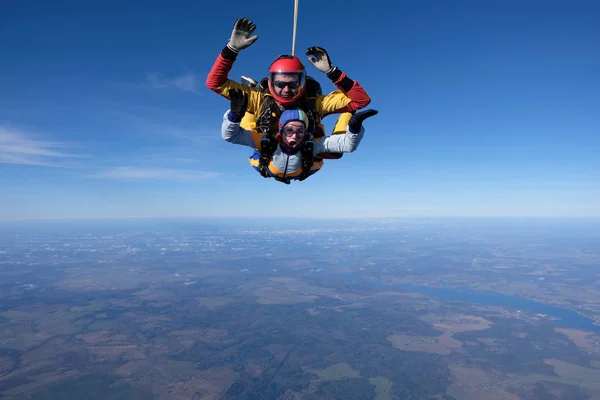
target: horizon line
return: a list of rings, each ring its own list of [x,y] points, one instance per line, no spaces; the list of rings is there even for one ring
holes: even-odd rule
[[[114,220],[215,220],[254,219],[275,218],[279,220],[321,220],[325,221],[330,220],[382,220],[405,219],[510,219],[591,219],[593,220],[600,219],[600,215],[579,216],[559,215],[426,215],[422,216],[418,215],[394,216],[371,216],[337,217],[333,216],[329,217],[310,217],[278,215],[236,216],[212,216],[115,216],[97,217],[93,216],[85,217],[25,217],[5,219],[0,218],[0,223],[7,222],[36,222],[65,221],[91,221]]]

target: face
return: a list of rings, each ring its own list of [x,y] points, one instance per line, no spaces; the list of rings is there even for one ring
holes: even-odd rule
[[[297,144],[301,142],[304,137],[306,132],[304,124],[298,121],[292,121],[287,123],[283,129],[282,136],[282,140],[284,144],[293,149]]]
[[[273,79],[272,85],[276,95],[285,98],[292,98],[299,93],[300,87],[300,83],[298,79],[298,74],[294,73],[295,74],[274,74]]]

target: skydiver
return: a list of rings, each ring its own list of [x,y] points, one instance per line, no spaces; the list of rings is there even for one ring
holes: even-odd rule
[[[276,138],[277,142],[270,159],[266,165],[265,175],[287,184],[294,180],[303,180],[317,172],[323,166],[323,161],[315,161],[314,158],[317,154],[325,152],[348,153],[355,151],[363,138],[365,130],[362,124],[364,120],[379,113],[372,109],[353,113],[345,133],[327,137],[319,142],[314,140],[307,130],[308,118],[306,114],[302,109],[294,107],[284,110],[280,116]],[[249,100],[248,92],[241,89],[233,88],[228,91],[230,99],[230,109],[223,115],[222,130],[222,138],[228,142],[250,147],[255,150],[253,154],[249,159],[251,165],[262,174],[260,167],[261,148],[263,144],[261,140],[261,135],[258,131],[245,129],[241,125],[241,121],[248,108]]]
[[[235,23],[229,40],[217,58],[206,80],[206,87],[228,99],[230,89],[242,89],[248,93],[248,113],[242,122],[242,126],[251,130],[263,123],[260,119],[261,115],[271,116],[271,113],[263,109],[266,94],[259,88],[248,85],[242,85],[228,78],[228,74],[240,51],[250,46],[257,40],[258,36],[250,36],[256,30],[256,25],[250,20],[246,18],[238,18]],[[339,89],[325,96],[321,95],[316,96],[313,107],[316,119],[315,124],[319,124],[324,116],[335,113],[343,114],[337,122],[333,132],[344,131],[351,116],[351,112],[367,107],[371,100],[369,96],[359,83],[347,77],[345,73],[331,63],[329,56],[325,49],[318,47],[310,47],[306,51],[309,61],[320,71],[324,73]],[[281,110],[287,107],[296,106],[302,107],[311,117],[311,110],[307,110],[303,103],[306,99],[306,75],[304,66],[297,56],[282,55],[278,57],[269,67],[268,84],[270,94]]]

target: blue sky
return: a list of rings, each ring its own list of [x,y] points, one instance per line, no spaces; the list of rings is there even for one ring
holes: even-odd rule
[[[364,86],[379,114],[365,122],[366,135],[357,151],[335,161],[327,161],[321,171],[308,180],[287,186],[261,177],[247,163],[252,149],[226,143],[220,137],[221,118],[230,103],[205,87],[206,74],[229,37],[235,19],[243,15],[255,20],[259,41],[241,53],[232,70],[232,80],[246,74],[261,79],[275,56],[292,51],[293,1],[235,1],[210,3],[210,11],[198,1],[141,2],[131,1],[80,2],[4,1],[0,10],[0,219],[172,216],[309,216],[314,217],[431,216],[600,216],[600,38],[600,6],[591,1],[444,1],[380,2],[370,8],[368,2],[300,0],[296,53],[305,61],[304,48],[317,45],[327,49],[333,62]],[[328,92],[336,88],[306,60],[306,68]],[[335,116],[323,120],[328,130],[332,128]]]

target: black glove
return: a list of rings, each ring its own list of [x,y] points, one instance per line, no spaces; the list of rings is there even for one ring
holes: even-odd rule
[[[230,111],[230,119],[233,122],[240,122],[247,109],[248,103],[248,93],[241,89],[229,89],[229,97],[231,102]]]
[[[328,75],[333,72],[336,67],[333,66],[326,50],[320,47],[311,47],[306,50],[306,54],[310,62],[319,70],[324,73]]]
[[[373,109],[369,109],[364,111],[354,113],[350,120],[348,124],[349,130],[352,133],[359,133],[361,129],[363,121],[368,118],[377,114],[378,114],[378,111]]]

